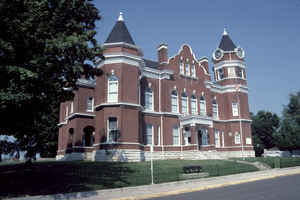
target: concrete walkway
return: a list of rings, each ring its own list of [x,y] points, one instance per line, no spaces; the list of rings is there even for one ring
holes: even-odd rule
[[[191,180],[160,184],[142,186],[122,188],[118,189],[100,190],[96,191],[84,192],[61,194],[53,195],[39,196],[19,198],[14,198],[12,199],[21,200],[69,200],[73,199],[94,200],[109,200],[114,199],[125,200],[144,199],[163,196],[178,194],[188,192],[210,189],[244,183],[261,180],[297,174],[300,174],[300,167],[291,167],[293,168],[274,169],[262,171],[252,172],[218,177],[197,179]]]

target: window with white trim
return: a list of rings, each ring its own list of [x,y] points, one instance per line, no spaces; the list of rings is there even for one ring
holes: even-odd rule
[[[236,77],[235,68],[233,67],[229,67],[228,69],[227,67],[228,73],[228,77],[230,77],[231,78]]]
[[[108,121],[107,130],[108,134],[107,141],[111,143],[116,142],[117,142],[118,138],[118,125],[117,118],[115,117],[109,117]]]
[[[175,113],[178,113],[178,98],[177,91],[175,90],[173,90],[171,94],[171,111]]]
[[[237,132],[235,134],[234,140],[235,144],[240,144],[241,143],[241,139],[240,134],[241,133]]]
[[[187,62],[185,65],[185,70],[186,76],[190,76],[190,66]]]
[[[114,102],[118,102],[118,80],[117,76],[113,75],[111,75],[108,79],[108,96],[107,101],[112,103]]]
[[[232,115],[235,116],[239,116],[238,103],[236,102],[232,102]]]
[[[191,72],[192,77],[196,77],[196,71],[194,63],[193,65],[192,63]]]
[[[161,128],[159,124],[157,134],[157,145],[160,146],[161,144]]]
[[[174,126],[176,127],[173,127],[173,145],[176,146],[180,145],[180,137],[179,130],[178,126]]]
[[[214,98],[212,105],[213,114],[213,118],[218,118],[218,105],[216,100]]]
[[[94,98],[92,97],[87,97],[86,110],[88,112],[93,112],[94,102]]]
[[[201,96],[200,99],[200,115],[205,116],[206,116],[206,102],[204,96]]]
[[[151,124],[147,124],[146,127],[145,142],[146,145],[152,145],[153,143],[153,136],[152,138],[153,134],[153,126]]]
[[[240,78],[244,78],[244,76],[243,69],[239,67],[236,69],[237,76]]]
[[[145,91],[145,109],[151,111],[155,110],[153,108],[153,92],[151,88],[147,87]]]
[[[191,144],[191,132],[189,128],[187,126],[184,130],[184,144],[187,145]]]
[[[200,144],[204,145],[208,145],[209,141],[208,143],[208,136],[207,129],[202,129],[201,131],[202,135],[201,139],[203,140],[201,141],[202,143]]]
[[[197,99],[195,95],[192,95],[191,98],[191,113],[195,115],[197,114]]]
[[[219,130],[215,130],[215,144],[216,148],[219,148],[220,146],[220,134]]]
[[[188,98],[186,93],[184,91],[181,96],[182,108],[182,113],[184,114],[188,114]]]
[[[221,69],[218,69],[218,80],[220,80],[224,78],[224,72],[223,68],[219,68]]]
[[[180,61],[180,67],[179,65],[180,70],[180,74],[184,74],[184,65],[183,61]]]

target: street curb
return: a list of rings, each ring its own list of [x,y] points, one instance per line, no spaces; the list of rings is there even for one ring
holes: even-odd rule
[[[152,198],[162,197],[166,196],[175,195],[192,192],[207,190],[212,189],[229,186],[235,185],[252,182],[280,177],[293,175],[298,174],[300,174],[300,169],[297,169],[298,171],[286,173],[286,174],[273,175],[256,178],[251,178],[246,180],[229,182],[230,183],[214,184],[207,186],[197,187],[193,188],[176,190],[167,192],[164,192],[147,195],[132,196],[120,198],[114,198],[111,200],[140,200]]]

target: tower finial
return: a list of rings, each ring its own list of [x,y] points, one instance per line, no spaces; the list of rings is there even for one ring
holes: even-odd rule
[[[223,35],[228,35],[227,30],[226,32],[226,27],[224,27],[224,30]]]
[[[123,14],[121,11],[118,19],[118,21],[124,21]]]

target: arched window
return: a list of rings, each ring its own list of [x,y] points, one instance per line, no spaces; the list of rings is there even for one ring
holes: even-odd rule
[[[218,118],[218,105],[216,99],[214,99],[212,103],[213,114],[213,118]]]
[[[118,102],[118,79],[115,75],[111,75],[108,79],[108,96],[107,101],[110,102]]]
[[[181,107],[182,105],[182,113],[184,114],[188,114],[188,98],[186,93],[184,91],[181,96],[181,100],[182,104]]]
[[[185,72],[187,76],[190,76],[190,66],[187,62],[185,65]]]
[[[204,97],[203,94],[200,98],[200,115],[205,116],[206,116],[206,102]]]
[[[153,111],[153,92],[151,88],[147,87],[145,91],[145,109],[148,110]]]
[[[195,95],[193,94],[191,97],[191,113],[195,115],[197,114],[197,99]]]
[[[215,130],[215,147],[218,148],[220,147],[220,134],[219,130]]]
[[[178,113],[178,98],[177,91],[175,90],[173,90],[171,94],[171,111],[177,113]]]

